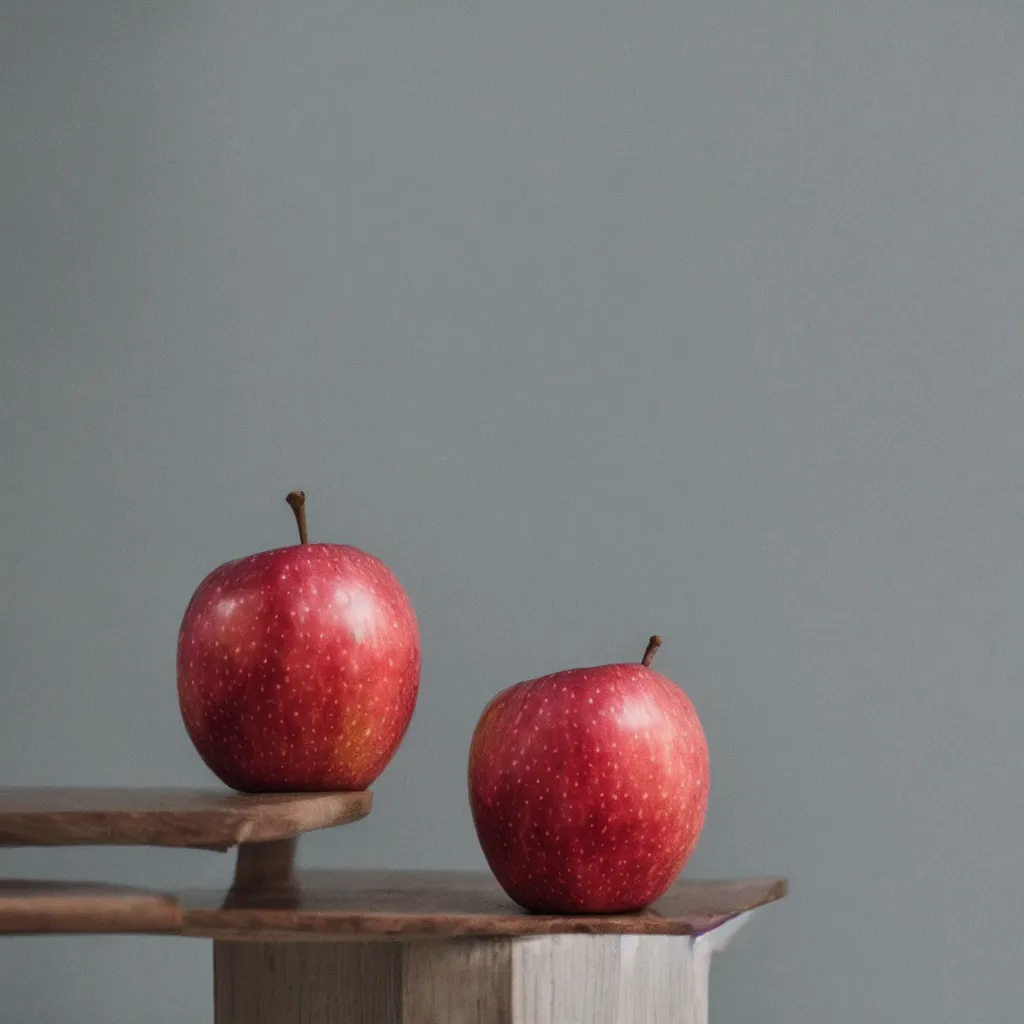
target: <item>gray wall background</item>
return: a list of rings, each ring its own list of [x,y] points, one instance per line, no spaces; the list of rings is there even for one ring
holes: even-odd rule
[[[694,698],[712,745],[712,805],[692,875],[790,874],[792,898],[758,917],[714,970],[714,1019],[765,1024],[1020,1020],[1024,555],[1024,347],[1022,343],[1024,12],[1016,3],[657,3],[270,3],[260,0],[52,3],[0,1],[0,424],[4,480],[0,503],[0,777],[5,784],[209,784],[179,722],[174,685],[174,634],[189,594],[214,564],[293,539],[285,491],[306,488],[314,538],[358,544],[389,561],[421,615],[425,656],[420,706],[404,747],[378,784],[370,821],[306,841],[306,864],[482,867],[463,792],[467,738],[486,699],[507,683],[561,667],[638,658],[652,629],[667,637],[659,662]],[[211,955],[203,942],[120,939],[0,941],[0,1018],[6,1024],[209,1020]],[[231,861],[208,853],[4,851],[1,871],[167,885],[226,882]]]

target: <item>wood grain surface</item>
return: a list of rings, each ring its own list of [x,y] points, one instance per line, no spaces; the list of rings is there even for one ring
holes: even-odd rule
[[[0,880],[0,934],[147,933],[179,933],[182,925],[180,906],[173,896],[112,885],[56,882]]]
[[[196,891],[181,893],[184,932],[190,935],[250,941],[504,937],[571,933],[700,935],[749,910],[781,898],[788,890],[784,878],[741,880],[679,880],[661,900],[640,913],[617,915],[541,915],[524,912],[507,898],[490,875],[481,873],[429,872],[298,871],[287,884],[259,889]]]
[[[401,1024],[435,1024],[442,1021],[448,1024],[512,1024],[512,993],[511,989],[513,945],[511,940],[481,939],[477,940],[439,941],[424,940],[399,943],[357,943],[358,946],[397,946],[402,950],[401,971]]]
[[[706,938],[717,940],[721,928],[701,938],[663,935],[579,934],[391,942],[214,942],[216,1024],[541,1024],[708,1024],[707,988],[711,947],[702,946]],[[717,950],[726,940],[713,942]]]
[[[707,1024],[706,1001],[702,995],[702,980],[705,988],[708,965],[695,955],[694,940],[681,936],[651,935],[647,936],[613,935],[592,936],[556,935],[529,942],[512,942],[512,1024],[564,1024],[577,1021],[589,1024]]]
[[[512,1024],[511,941],[478,940],[469,942],[263,943],[216,942],[214,946],[215,1024],[446,1024]]]
[[[309,831],[346,824],[369,815],[373,798],[370,793],[237,794],[230,791],[178,789],[0,788],[0,846],[135,845],[225,850],[239,844],[288,839]]]
[[[310,871],[284,875],[282,881],[253,889],[248,877],[226,889],[164,893],[73,883],[0,882],[0,933],[154,932],[248,942],[399,940],[536,936],[566,934],[702,935],[754,908],[781,898],[788,888],[784,879],[758,879],[742,881],[680,881],[655,905],[639,913],[619,915],[548,916],[526,913],[514,905],[487,874],[444,872],[437,873]]]
[[[346,944],[343,951],[332,945],[215,942],[214,947],[214,1024],[399,1024],[401,995],[401,946],[397,944]]]

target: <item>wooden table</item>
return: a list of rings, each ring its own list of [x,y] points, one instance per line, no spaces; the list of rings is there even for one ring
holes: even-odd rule
[[[553,916],[524,913],[508,899],[488,874],[453,872],[295,871],[295,841],[301,832],[353,822],[371,811],[370,793],[248,796],[173,790],[0,790],[0,845],[137,844],[239,850],[234,878],[229,888],[175,893],[86,883],[0,880],[0,934],[146,933],[214,940],[215,1024],[679,1024],[706,1024],[709,961],[756,908],[786,894],[786,880],[680,881],[657,903],[640,914]]]

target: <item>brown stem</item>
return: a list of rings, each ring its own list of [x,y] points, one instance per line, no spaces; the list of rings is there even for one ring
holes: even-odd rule
[[[655,635],[650,638],[641,663],[645,667],[650,667],[653,661],[655,654],[662,644],[661,636]]]
[[[297,523],[300,539],[300,544],[304,545],[308,544],[308,539],[305,504],[306,498],[304,491],[293,491],[287,495],[286,501],[292,509]]]

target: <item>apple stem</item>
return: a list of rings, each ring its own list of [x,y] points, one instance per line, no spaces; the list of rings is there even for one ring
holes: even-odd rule
[[[655,635],[650,638],[641,663],[645,667],[650,667],[653,661],[655,654],[662,644],[661,636]]]
[[[293,512],[296,520],[300,538],[300,544],[304,545],[308,544],[308,537],[305,505],[306,497],[305,492],[301,491],[293,491],[287,495],[286,500]]]

